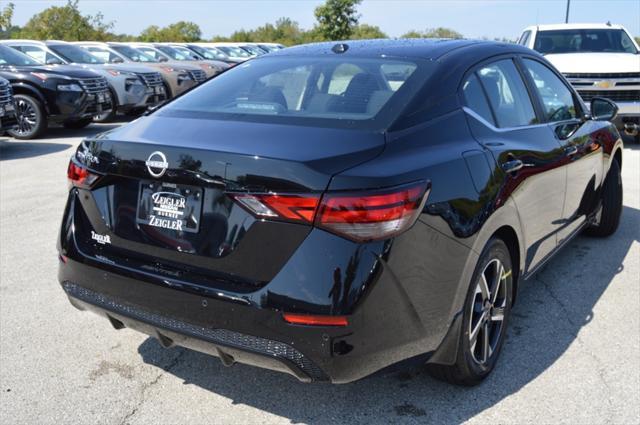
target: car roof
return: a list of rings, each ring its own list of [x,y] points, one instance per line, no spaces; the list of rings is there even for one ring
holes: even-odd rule
[[[570,24],[553,24],[537,25],[538,32],[539,31],[562,30],[567,29],[623,29],[623,26],[615,24],[601,23],[572,23]]]
[[[481,40],[455,39],[378,39],[374,40],[367,40],[328,42],[323,42],[290,47],[269,54],[269,57],[282,56],[310,56],[340,54],[357,57],[397,57],[418,58],[434,60],[446,54],[456,50],[473,46],[477,49],[484,49],[491,50],[498,46],[510,49],[515,52],[531,52],[527,48],[514,44]],[[346,45],[347,49],[344,53],[336,53],[332,50],[338,45]]]

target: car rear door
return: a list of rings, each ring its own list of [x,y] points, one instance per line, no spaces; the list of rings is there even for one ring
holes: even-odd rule
[[[561,226],[558,235],[558,242],[561,243],[584,224],[587,213],[593,210],[594,204],[597,200],[596,191],[603,177],[603,145],[599,139],[600,135],[598,130],[601,126],[596,122],[584,119],[582,108],[573,91],[551,68],[535,58],[525,57],[521,62],[541,103],[545,119],[548,123],[549,136],[558,140],[564,150],[567,173],[566,187]]]
[[[471,131],[478,142],[491,151],[497,164],[496,173],[502,174],[499,180],[502,185],[497,203],[502,204],[511,196],[515,201],[520,217],[526,250],[526,271],[530,270],[542,261],[557,245],[556,235],[562,215],[566,177],[564,162],[565,155],[561,145],[549,132],[548,125],[541,123],[539,108],[532,98],[513,57],[504,57],[479,65],[468,74],[462,88],[463,95]]]

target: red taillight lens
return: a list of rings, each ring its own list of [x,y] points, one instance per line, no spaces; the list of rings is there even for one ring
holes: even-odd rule
[[[311,224],[358,242],[364,242],[386,238],[399,234],[412,226],[423,208],[427,198],[429,185],[425,182],[411,184],[382,190],[342,193],[327,193],[322,196],[318,195],[240,194],[230,194],[236,201],[253,214],[261,218],[281,220]]]
[[[293,324],[315,326],[348,326],[348,320],[346,316],[335,316],[313,315],[285,313],[284,312],[283,317],[286,322]]]
[[[265,194],[235,194],[231,196],[251,212],[256,215],[263,218],[280,219],[297,222],[313,223],[316,210],[320,199],[319,195],[287,195]]]
[[[380,191],[364,193],[337,194],[327,193],[323,198],[316,217],[315,224],[320,227],[359,242],[383,239],[399,234],[412,226],[422,210],[428,194],[428,185],[424,182]]]
[[[69,181],[70,186],[85,188],[91,187],[97,180],[99,176],[90,172],[87,168],[77,163],[72,159],[71,159],[68,166],[67,174]]]

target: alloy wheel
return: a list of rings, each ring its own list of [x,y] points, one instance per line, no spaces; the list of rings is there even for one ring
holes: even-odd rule
[[[510,272],[506,273],[502,262],[494,257],[484,268],[477,282],[471,308],[469,326],[469,346],[474,361],[481,365],[486,365],[495,351],[504,328],[504,317],[507,304],[507,280]]]
[[[23,99],[18,99],[16,103],[17,115],[17,127],[15,131],[19,134],[23,135],[29,133],[33,131],[37,124],[37,113],[35,108],[33,104]]]

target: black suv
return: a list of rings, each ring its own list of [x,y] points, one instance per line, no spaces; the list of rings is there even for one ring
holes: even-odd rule
[[[380,40],[298,46],[252,59],[249,66],[237,66],[138,120],[82,143],[67,168],[71,186],[58,243],[60,258],[59,281],[76,307],[99,312],[117,329],[128,327],[156,336],[164,346],[181,345],[217,355],[227,365],[242,362],[287,372],[302,380],[350,382],[412,356],[425,356],[434,375],[454,383],[477,384],[496,366],[518,288],[581,230],[600,237],[615,233],[622,209],[622,140],[609,120],[615,118],[616,106],[606,99],[592,99],[590,112],[568,82],[542,56],[522,46],[467,40]]]
[[[15,101],[14,103],[13,92],[9,81],[1,77],[0,78],[0,133],[14,128],[16,124]]]
[[[21,139],[33,139],[41,135],[46,129],[49,123],[57,123],[69,128],[81,128],[91,123],[93,116],[110,110],[112,106],[106,80],[92,71],[73,66],[51,66],[40,64],[28,56],[8,47],[0,45],[0,77],[8,79],[13,89],[17,114],[17,126],[7,132],[12,136]]]

